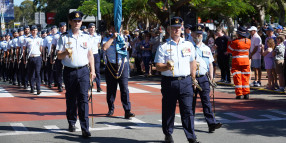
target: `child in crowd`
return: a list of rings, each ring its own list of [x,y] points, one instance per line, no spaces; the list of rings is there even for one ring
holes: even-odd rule
[[[279,81],[279,89],[275,90],[278,91],[284,92],[285,83],[284,76],[284,65],[285,67],[284,61],[285,45],[283,43],[285,38],[283,38],[285,37],[280,35],[276,38],[277,42],[277,45],[273,51],[272,54],[274,57],[276,73],[278,74],[279,78],[278,77]]]
[[[268,82],[268,87],[265,88],[272,90],[276,89],[275,88],[274,79],[273,71],[274,73],[274,59],[272,55],[272,52],[275,47],[275,43],[274,39],[271,38],[267,40],[267,44],[268,48],[264,50],[262,54],[264,57],[265,69],[267,70]]]

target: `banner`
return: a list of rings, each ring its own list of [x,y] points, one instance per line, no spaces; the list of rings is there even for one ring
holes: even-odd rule
[[[47,24],[54,24],[55,23],[55,19],[54,18],[56,14],[56,13],[51,12],[47,12],[46,15],[46,20]]]
[[[4,17],[6,23],[7,22],[14,19],[14,0],[0,0],[0,9],[1,7],[0,13],[4,13]]]

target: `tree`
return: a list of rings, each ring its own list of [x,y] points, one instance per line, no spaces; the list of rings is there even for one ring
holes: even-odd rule
[[[23,21],[26,21],[26,24],[31,25],[35,23],[35,8],[36,10],[35,6],[34,6],[32,1],[26,0],[22,2],[20,6],[20,11],[21,9],[22,15],[21,14],[20,19],[23,19]]]

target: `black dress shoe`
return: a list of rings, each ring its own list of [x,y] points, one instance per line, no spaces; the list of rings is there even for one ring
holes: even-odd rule
[[[219,129],[222,125],[223,124],[219,122],[219,123],[214,124],[210,124],[209,127],[209,133],[212,133],[216,130],[214,129]]]
[[[174,141],[172,137],[172,135],[166,135],[165,138],[164,142],[167,143],[174,143]]]
[[[54,87],[57,87],[59,85],[55,84],[54,83]]]
[[[135,114],[130,112],[129,110],[129,112],[125,112],[125,119],[130,119],[130,117],[135,117]]]
[[[96,90],[98,91],[96,92],[101,92],[103,90],[100,88]]]
[[[195,140],[197,139],[189,139],[189,141],[188,139],[189,143],[200,143],[202,142]]]
[[[244,99],[249,99],[249,94],[245,94],[247,95],[244,95]]]
[[[85,138],[89,138],[91,135],[92,134],[88,131],[82,131],[82,137]]]
[[[41,91],[39,90],[37,90],[37,95],[40,95],[41,93]]]
[[[241,96],[236,96],[236,99],[241,99]]]
[[[25,89],[27,89],[27,85],[25,83],[24,88]]]
[[[31,88],[30,93],[34,93],[34,89],[32,89]]]
[[[52,88],[51,84],[48,84],[48,88]]]
[[[75,132],[76,128],[75,129],[75,125],[69,125],[68,131],[71,132]]]
[[[112,116],[114,114],[114,110],[109,110],[107,114],[107,116]]]

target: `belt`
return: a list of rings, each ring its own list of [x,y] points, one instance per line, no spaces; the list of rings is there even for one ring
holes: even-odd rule
[[[163,78],[165,78],[169,80],[182,80],[187,78],[191,76],[188,75],[186,76],[173,77],[169,76],[163,76]]]
[[[30,55],[31,58],[38,57],[41,55]]]
[[[88,66],[87,65],[83,65],[85,66],[71,68],[71,67],[64,66],[64,69],[71,70],[78,70],[83,68]]]
[[[204,77],[206,74],[202,75],[196,75],[196,78]]]

